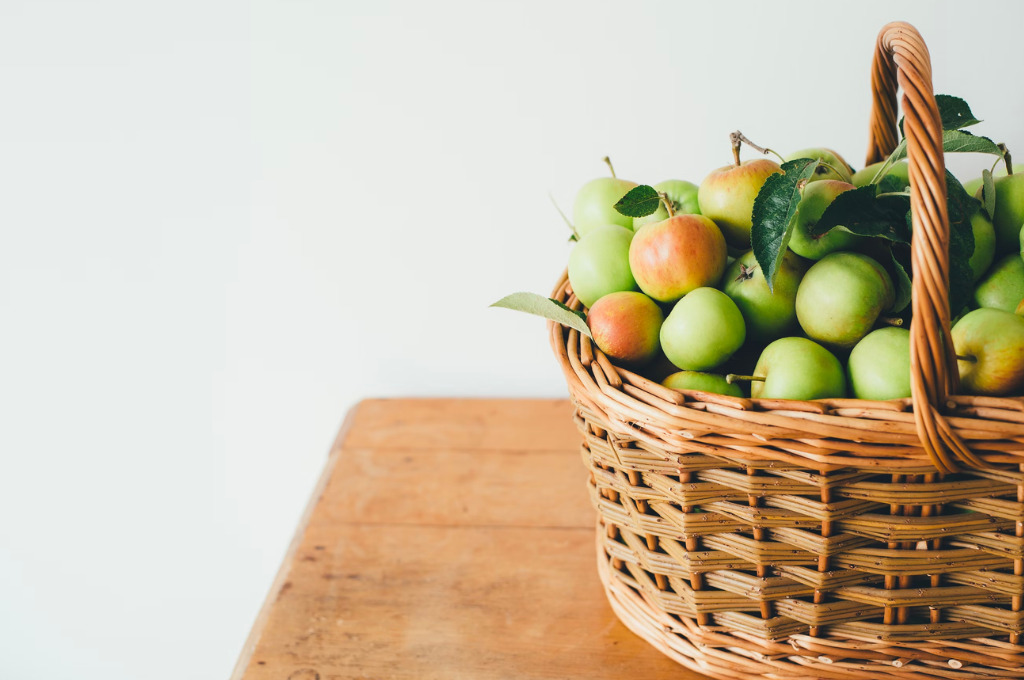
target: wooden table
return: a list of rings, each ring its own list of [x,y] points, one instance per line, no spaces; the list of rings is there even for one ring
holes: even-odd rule
[[[378,680],[407,678],[449,680],[608,678],[696,680],[700,678],[663,656],[619,624],[606,601],[596,572],[594,512],[589,504],[570,404],[562,400],[370,400],[361,402],[346,419],[288,553],[231,676],[248,680]]]

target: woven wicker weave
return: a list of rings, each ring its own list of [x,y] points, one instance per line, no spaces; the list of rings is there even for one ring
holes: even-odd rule
[[[914,216],[913,252],[912,399],[878,402],[841,398],[808,402],[746,399],[668,388],[614,365],[580,333],[549,323],[550,337],[574,401],[598,524],[598,569],[615,612],[627,626],[686,667],[719,678],[1024,678],[1024,399],[957,396],[956,360],[949,350],[947,222],[941,124],[932,90],[929,54],[916,29],[896,22],[880,32],[873,72],[874,102],[868,163],[884,158],[896,145],[896,87],[902,89]],[[553,296],[580,309],[564,275]]]

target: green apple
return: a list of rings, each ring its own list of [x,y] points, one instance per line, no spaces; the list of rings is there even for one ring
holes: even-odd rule
[[[851,351],[848,361],[848,372],[851,391],[857,399],[884,400],[911,397],[910,366],[910,334],[907,329],[895,327],[885,327],[873,331],[865,336]]]
[[[850,249],[862,240],[859,236],[837,226],[820,235],[812,235],[811,231],[821,218],[826,209],[838,195],[855,188],[851,183],[833,180],[822,180],[806,184],[802,190],[788,247],[797,254],[808,259],[817,260],[832,252]]]
[[[1024,174],[1007,176],[996,178],[994,182],[995,190],[995,208],[992,220],[996,236],[996,257],[1012,252],[1019,252],[1021,228],[1024,224]],[[980,198],[980,189],[976,195]]]
[[[978,395],[1001,396],[1020,393],[1024,388],[1024,317],[1003,310],[983,308],[972,311],[963,317],[952,329],[952,339],[957,356],[961,385],[966,392]]]
[[[884,164],[884,160],[867,166],[853,174],[851,183],[858,188],[869,184]],[[900,181],[904,186],[909,186],[909,167],[907,161],[898,161],[891,166],[886,172],[884,177],[893,177]]]
[[[880,314],[893,304],[895,291],[890,276],[879,263],[866,255],[849,252],[837,252],[828,255],[810,267],[800,284],[796,298],[796,311],[798,320],[805,333],[812,339],[840,348],[851,348],[872,329]]]
[[[737,383],[728,383],[723,375],[693,371],[681,371],[669,375],[661,384],[668,388],[679,390],[694,390],[738,397],[743,397],[743,391]]]
[[[701,214],[698,201],[698,193],[699,187],[693,183],[681,180],[666,180],[653,186],[660,193],[665,193],[672,206],[674,214]],[[646,224],[663,221],[669,217],[668,212],[662,203],[654,213],[647,216],[633,219],[633,229],[637,230]]]
[[[629,252],[629,262],[632,273],[641,290],[659,302],[674,302],[694,289],[718,284],[724,271],[727,256],[725,239],[715,223],[705,216],[689,214],[674,216],[661,222],[644,225],[634,235]]]
[[[721,230],[730,246],[744,250],[751,248],[750,238],[753,204],[767,177],[781,171],[779,164],[767,159],[757,159],[720,168],[713,171],[702,181],[698,193],[698,201],[702,214],[713,220]]]
[[[962,184],[969,195],[974,195],[980,197],[979,191],[983,184],[983,177],[977,177]],[[992,173],[994,177],[1008,176],[1005,163],[999,163],[996,168]],[[1020,173],[1024,173],[1024,164],[1017,163],[1013,163],[1014,174]]]
[[[613,206],[630,190],[638,185],[636,183],[614,177],[601,177],[586,183],[577,193],[573,207],[573,221],[576,234],[581,239],[594,228],[608,224],[614,224],[633,229],[633,219],[618,212]]]
[[[573,291],[581,302],[588,307],[592,306],[598,299],[610,293],[637,289],[637,285],[629,267],[629,247],[634,234],[630,229],[617,225],[602,225],[590,231],[577,243],[570,254],[568,265],[568,275]]]
[[[659,336],[664,317],[659,305],[641,292],[623,291],[606,295],[596,301],[589,311],[587,322],[594,340],[598,347],[611,358],[628,365],[638,366],[646,363],[658,355],[660,347]]]
[[[977,307],[999,309],[1013,313],[1024,296],[1024,261],[1018,253],[1006,256],[995,263],[985,278],[980,281],[975,289],[974,296],[974,302]]]
[[[723,281],[723,290],[736,304],[743,315],[748,339],[761,345],[787,334],[796,327],[795,299],[799,284],[807,268],[805,262],[788,250],[784,255],[774,283],[774,290],[770,290],[753,251],[748,251],[727,268]]]
[[[828,166],[822,165],[816,168],[809,182],[821,180],[836,180],[851,183],[853,172],[848,163],[835,151],[825,148],[808,148],[791,153],[786,157],[785,161],[807,158],[821,161]]]
[[[733,301],[722,292],[714,288],[702,287],[692,291],[675,304],[661,328],[661,342],[663,352],[674,365],[683,370],[703,371],[714,368],[724,362],[743,345],[745,338],[745,325],[741,312]]]
[[[995,231],[992,223],[980,209],[971,216],[971,222],[974,240],[974,250],[969,260],[969,264],[972,271],[972,280],[976,282],[983,277],[993,262],[995,251]]]
[[[805,400],[844,397],[846,393],[846,381],[842,365],[834,355],[822,346],[809,339],[800,337],[786,337],[774,341],[764,349],[755,367],[751,384],[751,394],[752,398]]]

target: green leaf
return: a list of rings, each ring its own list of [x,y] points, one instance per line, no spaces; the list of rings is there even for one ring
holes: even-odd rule
[[[580,311],[570,309],[559,301],[529,292],[519,292],[507,296],[489,306],[510,309],[539,316],[577,330],[588,337],[593,337],[586,323],[586,316]]]
[[[973,278],[969,260],[975,248],[972,225],[969,218],[980,208],[979,202],[968,195],[959,181],[947,169],[946,173],[947,193],[947,206],[950,230],[949,239],[949,301],[951,310],[959,310],[970,301],[973,290]]]
[[[1003,152],[996,143],[986,137],[977,135],[961,130],[948,130],[943,132],[943,150],[948,153],[957,152],[967,152],[984,153],[1002,156]],[[887,160],[887,166],[881,169],[880,172],[885,170],[894,163],[907,157],[907,140],[903,138]]]
[[[647,185],[640,185],[630,190],[613,206],[620,214],[635,218],[647,216],[656,212],[661,202],[657,190]]]
[[[982,200],[984,209],[990,221],[994,217],[996,195],[993,176],[991,170],[985,169],[982,172]]]
[[[938,94],[935,97],[942,124],[944,130],[954,130],[974,125],[983,121],[975,118],[967,102],[961,98],[949,95]],[[900,135],[904,136],[904,118],[901,117],[898,124]]]
[[[939,94],[935,96],[944,130],[954,130],[975,125],[983,121],[975,118],[967,102],[961,98],[949,95]]]
[[[904,192],[909,188],[909,183],[893,174],[886,174],[877,184],[879,194],[888,193],[899,193]]]
[[[968,152],[985,153],[1002,156],[1003,152],[996,143],[986,137],[977,135],[961,130],[948,130],[943,133],[943,151],[948,152]]]
[[[907,267],[901,262],[893,247],[890,251],[893,278],[895,289],[894,302],[889,311],[894,314],[900,314],[910,304],[912,296],[912,283],[907,271]]]
[[[793,219],[801,196],[801,189],[817,167],[819,161],[808,159],[798,159],[781,164],[783,172],[770,175],[765,181],[753,203],[752,218],[751,245],[771,291],[791,235]]]
[[[811,236],[821,235],[833,228],[840,227],[855,234],[870,237],[881,237],[891,241],[910,243],[910,231],[906,228],[905,216],[910,206],[909,196],[904,193],[877,195],[878,185],[869,185],[839,194],[826,209],[819,221],[811,230]]]

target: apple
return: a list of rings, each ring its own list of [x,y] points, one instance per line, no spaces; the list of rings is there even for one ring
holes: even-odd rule
[[[1024,387],[1024,317],[1003,310],[983,308],[972,311],[965,316],[952,328],[952,339],[957,356],[961,385],[966,392],[978,395],[1001,396],[1019,393]]]
[[[834,251],[850,249],[862,240],[860,237],[837,226],[820,235],[812,235],[811,231],[817,224],[826,209],[838,195],[855,188],[853,184],[834,180],[821,180],[804,185],[795,216],[795,222],[788,245],[793,252],[808,259],[817,260]]]
[[[644,225],[635,233],[629,249],[629,262],[632,273],[641,290],[656,300],[667,303],[674,302],[694,289],[718,283],[725,269],[727,253],[725,240],[715,223],[702,215],[674,215],[660,222]]]
[[[573,291],[581,302],[588,307],[592,306],[598,299],[610,293],[637,289],[637,285],[629,267],[629,247],[634,234],[630,229],[617,225],[602,225],[590,231],[573,248],[568,261],[568,275]]]
[[[728,267],[723,278],[723,290],[733,301],[742,313],[748,339],[762,345],[789,333],[796,325],[795,299],[799,284],[807,268],[806,264],[792,252],[785,252],[774,283],[774,291],[770,290],[753,251],[747,251]]]
[[[1020,235],[1021,229],[1024,224],[1024,174],[995,178],[995,208],[992,220],[996,235],[996,256],[1018,251],[1020,243]],[[979,189],[976,195],[980,198],[981,190]]]
[[[969,260],[969,264],[972,271],[972,281],[977,282],[986,273],[993,262],[995,251],[995,231],[992,223],[980,209],[971,216],[971,222],[974,240],[974,250]]]
[[[851,391],[857,399],[884,400],[911,397],[910,364],[910,334],[908,329],[893,327],[885,327],[873,331],[860,340],[851,352],[848,361],[848,372]]]
[[[810,267],[800,284],[796,298],[796,311],[798,320],[805,333],[812,339],[840,348],[851,348],[870,331],[881,313],[893,304],[895,292],[891,278],[879,263],[866,255],[849,252],[837,252],[828,255]]]
[[[583,186],[576,195],[573,207],[573,218],[574,228],[578,238],[582,238],[594,228],[608,224],[613,224],[633,229],[633,218],[622,215],[613,207],[629,190],[637,186],[636,183],[614,177],[602,177],[590,181]]]
[[[1013,313],[1024,296],[1024,261],[1019,254],[1014,253],[999,260],[977,286],[974,293],[974,302],[977,307],[998,309]]]
[[[757,362],[752,376],[739,376],[752,378],[750,389],[752,398],[805,400],[844,397],[846,393],[846,381],[842,365],[832,353],[814,341],[800,337],[786,337],[774,341],[765,348]]]
[[[667,180],[652,186],[660,193],[665,193],[673,208],[673,214],[701,214],[698,201],[698,193],[699,187],[693,183],[681,180]],[[647,216],[633,219],[633,229],[637,230],[646,224],[663,221],[669,217],[668,213],[663,203],[655,213]]]
[[[743,392],[738,384],[727,382],[724,376],[717,374],[693,371],[680,371],[670,375],[661,383],[666,387],[677,390],[694,390],[738,397],[744,397]]]
[[[828,165],[817,166],[809,182],[823,180],[836,180],[848,183],[852,182],[853,171],[847,162],[835,151],[825,148],[809,148],[794,152],[786,157],[784,161],[789,161],[806,158],[822,161]]]
[[[851,183],[856,187],[862,187],[869,184],[884,164],[884,160],[870,165],[858,171],[853,174]],[[888,169],[883,177],[887,177],[891,176],[897,179],[905,186],[909,187],[909,167],[907,161],[898,161]]]
[[[753,204],[767,177],[781,171],[779,164],[767,159],[758,159],[719,168],[713,171],[702,181],[698,193],[698,201],[702,214],[714,221],[721,230],[726,240],[732,247],[744,250],[751,248],[750,238]]]
[[[660,307],[652,300],[641,292],[623,291],[606,295],[596,301],[589,311],[587,322],[595,343],[609,357],[628,365],[638,366],[647,363],[657,355],[660,349],[659,336],[664,317]]]
[[[980,193],[978,193],[983,184],[983,177],[978,177],[962,184],[969,195],[977,195],[980,199]],[[1000,163],[992,173],[994,177],[1007,176],[1007,172],[1005,163]],[[1020,173],[1024,173],[1024,164],[1013,163],[1014,174]]]
[[[742,314],[734,302],[722,292],[714,288],[702,287],[692,291],[675,304],[661,328],[660,338],[663,352],[674,365],[683,370],[704,371],[718,366],[724,362],[743,345],[745,338],[745,326]]]

